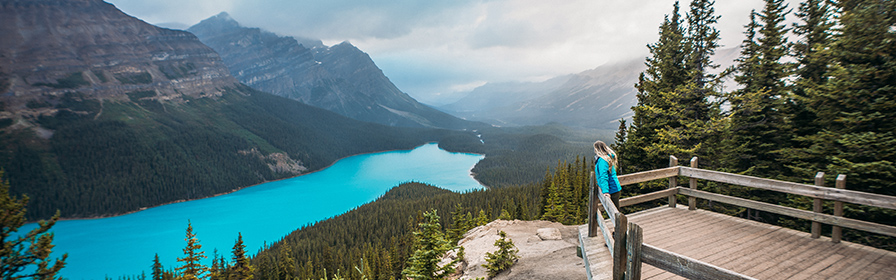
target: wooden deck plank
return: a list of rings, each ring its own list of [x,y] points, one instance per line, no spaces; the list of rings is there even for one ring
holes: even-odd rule
[[[707,249],[708,254],[704,254],[704,256],[697,256],[705,261],[727,269],[732,269],[735,263],[731,263],[732,260],[744,257],[750,257],[755,262],[757,255],[763,254],[756,252],[769,247],[763,245],[767,244],[776,238],[775,232],[779,229],[771,228],[758,228],[761,230],[754,231],[750,234],[742,236],[737,242],[729,242],[728,249],[714,251]],[[720,248],[724,244],[719,244]]]
[[[710,233],[705,235],[691,234],[691,236],[696,238],[685,239],[680,242],[664,245],[671,250],[683,249],[679,252],[685,255],[689,251],[704,249],[707,246],[712,246],[720,242],[724,243],[726,238],[733,235],[739,235],[750,229],[745,224],[736,224],[732,226],[731,223],[723,220],[710,220],[706,222],[717,222],[714,224],[705,224],[692,229],[701,232],[705,232]]]
[[[867,255],[874,256],[874,253],[862,249],[860,245],[852,243],[843,243],[847,246],[841,246],[841,250],[838,250],[838,254],[841,254],[845,257],[841,260],[816,273],[814,278],[819,279],[828,279],[838,272],[850,267],[859,266],[865,266],[859,262]]]
[[[786,279],[795,280],[804,280],[812,278],[819,272],[833,265],[838,261],[843,260],[844,256],[840,254],[832,254],[821,261],[814,264],[810,266],[806,269],[797,273]]]
[[[860,271],[864,270],[878,259],[885,255],[885,251],[881,250],[876,250],[869,252],[866,250],[861,250],[863,254],[861,258],[855,261],[850,265],[832,275],[827,279],[845,279],[849,278],[853,276]],[[860,245],[850,243],[852,245],[863,247]]]
[[[604,239],[602,235],[600,235],[593,237],[588,237],[588,224],[579,226],[579,245],[582,250],[582,255],[586,270],[586,275],[588,275],[588,279],[599,280],[607,280],[612,279],[612,271],[613,261],[609,250],[605,245]]]
[[[778,238],[775,243],[769,246],[758,246],[758,249],[772,248],[768,251],[760,253],[766,258],[757,262],[755,254],[745,255],[731,260],[726,263],[718,263],[721,265],[731,264],[729,269],[742,272],[743,274],[754,276],[760,272],[777,265],[779,263],[774,257],[791,252],[807,243],[809,238],[802,237],[797,235],[787,235],[783,238]],[[780,231],[780,228],[775,231]]]
[[[726,234],[721,232],[725,236],[719,236],[706,242],[706,245],[698,247],[696,252],[688,256],[710,262],[719,259],[719,255],[729,255],[732,250],[741,251],[751,245],[762,242],[769,239],[768,234],[774,230],[774,228],[762,227],[755,226],[740,222],[739,226],[731,226],[735,231]]]
[[[664,248],[673,248],[707,236],[714,236],[716,231],[730,229],[731,225],[728,218],[717,219],[703,215],[692,215],[695,213],[687,213],[688,211],[684,209],[676,209],[677,212],[683,212],[682,217],[670,218],[652,223],[643,222],[633,217],[630,221],[640,224],[644,230],[644,242],[650,244]],[[669,223],[672,219],[681,221],[678,223]],[[673,224],[671,227],[662,226],[662,224]],[[662,223],[657,226],[657,222]]]
[[[755,276],[756,278],[765,279],[785,279],[792,276],[796,273],[798,273],[805,269],[814,262],[811,258],[825,258],[831,254],[831,250],[836,244],[819,240],[814,240],[810,244],[811,248],[806,248],[791,258],[786,259],[781,261],[779,265],[773,269],[767,270]]]
[[[645,239],[645,242],[650,244],[670,241],[667,239],[662,239],[663,237],[670,236],[679,236],[674,233],[686,232],[693,227],[700,225],[700,220],[684,217],[677,210],[669,208],[663,215],[655,215],[651,217],[653,219],[643,219],[639,216],[634,216],[630,217],[630,221],[640,224],[644,230],[644,238],[653,238],[657,240],[651,240]],[[680,221],[677,223],[669,223],[668,220],[675,220]]]
[[[879,264],[883,267],[878,272],[868,279],[892,279],[896,278],[896,265],[894,265],[894,257],[890,256],[886,256],[881,258],[874,262],[874,264]]]
[[[832,243],[827,236],[812,240],[807,233],[703,210],[689,211],[682,205],[676,208],[663,206],[628,215],[629,221],[639,224],[644,230],[644,242],[668,250],[724,268],[760,279],[893,279],[896,274],[896,253],[848,242]],[[643,263],[641,273],[642,279],[684,279],[676,275]]]

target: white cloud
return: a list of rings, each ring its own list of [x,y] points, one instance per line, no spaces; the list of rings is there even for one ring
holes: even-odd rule
[[[421,100],[460,89],[486,81],[532,80],[587,70],[605,63],[647,56],[646,44],[656,42],[658,28],[665,14],[671,13],[674,0],[577,0],[555,1],[531,0],[475,0],[453,1],[383,0],[370,1],[360,0],[297,1],[286,0],[109,0],[126,12],[152,23],[178,22],[192,24],[225,10],[245,26],[260,27],[279,34],[321,39],[327,43],[349,41],[368,53],[398,87]],[[716,1],[716,13],[722,15],[718,25],[724,47],[736,47],[742,39],[743,25],[747,23],[750,9],[761,9],[763,1],[757,0]],[[681,13],[687,12],[688,1],[681,1]]]

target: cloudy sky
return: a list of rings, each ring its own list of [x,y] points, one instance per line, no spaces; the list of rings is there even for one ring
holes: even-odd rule
[[[443,1],[409,0],[106,0],[131,15],[155,24],[179,23],[188,26],[224,11],[244,26],[259,27],[283,35],[322,39],[329,46],[346,40],[368,53],[389,78],[401,89],[424,103],[437,104],[453,100],[458,92],[467,91],[486,82],[521,81],[537,81],[560,75],[581,72],[607,63],[645,57],[648,53],[645,45],[656,41],[658,28],[665,14],[671,13],[674,0],[453,0]],[[742,40],[743,25],[747,23],[750,9],[762,9],[762,0],[723,0],[716,3],[716,13],[722,16],[717,27],[721,32],[721,42],[724,48],[738,46]],[[682,10],[686,11],[689,2],[682,0]]]

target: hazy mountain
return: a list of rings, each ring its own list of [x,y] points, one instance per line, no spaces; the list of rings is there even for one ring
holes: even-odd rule
[[[510,82],[484,85],[469,92],[466,97],[454,103],[438,107],[445,111],[470,120],[481,121],[502,126],[537,125],[554,122],[570,126],[603,129],[617,129],[619,119],[629,119],[633,114],[631,107],[637,104],[637,91],[635,87],[640,73],[646,69],[643,57],[618,63],[605,65],[576,74],[560,76],[538,83]],[[734,64],[734,60],[739,56],[739,48],[718,49],[712,60],[721,66],[712,72],[718,73]],[[729,77],[723,81],[724,90],[730,91],[736,89],[738,85]]]
[[[300,174],[325,167],[339,158],[358,153],[408,148],[444,137],[452,137],[478,144],[475,136],[441,130],[398,128],[354,120],[329,111],[253,89],[241,84],[231,75],[219,56],[190,33],[156,27],[122,13],[112,5],[98,0],[0,0],[0,126],[0,169],[5,170],[14,194],[29,194],[28,218],[47,218],[59,209],[64,217],[87,217],[120,213],[179,200],[205,197],[266,181]]]
[[[374,63],[367,54],[347,42],[328,47],[315,40],[281,36],[256,28],[243,27],[225,13],[221,13],[187,29],[220,54],[234,76],[244,83],[254,88],[290,98],[333,111],[352,118],[395,126],[461,128],[467,126],[467,122],[422,104],[397,88]]]
[[[534,125],[556,122],[566,125],[579,127],[612,129],[617,127],[619,118],[628,118],[632,115],[630,107],[637,103],[635,85],[639,74],[645,68],[642,59],[602,66],[576,74],[561,76],[539,83],[515,83],[487,84],[471,91],[468,96],[455,103],[439,107],[466,119],[481,121],[503,126]]]

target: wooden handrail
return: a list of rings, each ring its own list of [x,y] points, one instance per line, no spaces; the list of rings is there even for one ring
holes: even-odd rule
[[[621,207],[623,207],[637,204],[650,201],[667,197],[671,195],[679,194],[678,188],[673,188],[671,189],[666,189],[662,190],[621,199],[619,203]]]
[[[621,186],[627,185],[650,181],[659,179],[663,179],[679,175],[679,168],[681,168],[677,166],[672,167],[627,174],[617,176]]]
[[[754,279],[754,278],[691,258],[647,244],[641,244],[641,260],[646,263],[658,268],[689,279],[735,279],[739,280]]]
[[[728,204],[789,216],[826,224],[856,229],[874,233],[896,237],[896,227],[870,222],[814,212],[746,199],[679,187],[679,193],[685,195],[701,198]]]
[[[896,198],[890,196],[835,188],[827,188],[804,184],[761,178],[743,175],[686,167],[680,167],[680,175],[687,177],[737,185],[757,188],[782,192],[810,197],[878,207],[896,210]]]
[[[702,169],[697,168],[697,157],[691,158],[691,167],[677,166],[677,158],[670,157],[670,167],[617,176],[622,186],[655,180],[669,178],[671,183],[668,189],[621,199],[618,206],[610,202],[609,195],[603,194],[595,185],[595,173],[591,173],[591,193],[589,199],[589,227],[589,236],[597,236],[590,228],[596,228],[592,223],[598,225],[614,259],[614,279],[637,279],[640,275],[640,261],[645,262],[659,268],[690,279],[753,279],[753,278],[646,244],[641,243],[640,228],[637,224],[627,222],[627,217],[621,213],[617,207],[622,207],[668,197],[671,206],[675,202],[674,195],[680,194],[689,196],[689,209],[694,210],[694,199],[700,198],[808,220],[813,222],[833,225],[835,230],[831,240],[837,242],[840,238],[838,231],[840,227],[846,227],[896,237],[896,227],[842,217],[842,203],[846,202],[896,210],[896,197],[855,191],[845,190],[845,175],[837,176],[837,188],[823,188],[822,172],[816,178],[817,186],[749,176]],[[741,198],[697,190],[696,185],[697,179],[750,187],[805,196],[814,198],[816,206],[821,199],[831,200],[835,201],[835,215],[823,214],[817,206],[814,212]],[[611,236],[598,207],[593,204],[599,200],[615,227],[615,236]],[[676,176],[689,177],[689,189],[677,185]]]

